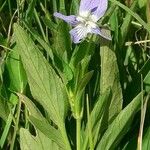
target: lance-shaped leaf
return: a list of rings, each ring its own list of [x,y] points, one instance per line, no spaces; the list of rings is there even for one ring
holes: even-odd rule
[[[20,54],[22,61],[24,67],[26,72],[31,92],[33,96],[43,107],[47,112],[50,118],[58,127],[61,131],[64,138],[67,142],[67,139],[65,131],[65,126],[64,122],[67,110],[67,106],[68,102],[66,93],[65,88],[61,80],[52,67],[51,67],[42,54],[32,40],[28,35],[23,29],[23,28],[16,24],[14,26],[15,36],[19,54]]]
[[[119,72],[117,64],[117,59],[115,53],[112,49],[111,43],[105,40],[104,39],[100,50],[101,60],[101,72],[100,87],[101,93],[103,93],[109,88],[111,88],[112,92],[112,98],[109,111],[109,119],[111,119],[121,111],[122,107],[122,93],[119,76]]]
[[[106,131],[102,138],[97,147],[97,150],[102,149],[108,150],[111,149],[109,148],[114,149],[119,142],[127,132],[129,129],[134,116],[139,109],[140,107],[142,94],[141,93],[135,97],[130,104],[123,109],[112,123]]]
[[[32,94],[37,101],[42,104],[42,105],[49,114],[51,119],[57,124],[58,124],[64,120],[65,115],[66,111],[67,97],[66,93],[64,89],[63,84],[61,80],[50,65],[48,63],[42,54],[38,49],[31,39],[27,34],[19,25],[15,24],[14,29],[15,29],[15,33],[16,41],[18,47],[18,51],[20,55],[25,69]]]
[[[6,121],[9,113],[8,104],[7,106],[6,100],[5,100],[1,98],[0,99],[0,118],[1,118],[5,121]]]

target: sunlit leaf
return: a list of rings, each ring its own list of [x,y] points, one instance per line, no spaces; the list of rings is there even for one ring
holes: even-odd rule
[[[61,150],[61,148],[59,148],[59,146],[53,142],[42,133],[40,131],[36,130],[36,136],[33,136],[27,129],[21,128],[20,131],[20,142],[21,150],[30,150],[28,149],[35,150],[33,149],[38,150],[50,150],[52,148],[55,150]]]
[[[10,52],[8,57],[7,60],[7,68],[9,73],[10,79],[10,89],[17,92],[23,92],[27,83],[26,75],[22,64],[20,58],[20,57],[17,51],[17,47],[15,47],[12,52]]]
[[[65,129],[65,123],[64,125],[65,117],[67,112],[68,106],[67,107],[68,101],[67,94],[64,86],[61,79],[59,77],[54,70],[48,63],[42,54],[32,40],[23,29],[23,28],[16,24],[15,24],[14,28],[15,32],[15,36],[19,54],[20,54],[22,61],[24,67],[26,72],[31,92],[33,96],[44,108],[47,111],[50,118],[58,127],[59,128],[66,143],[66,147],[69,147],[69,145]]]

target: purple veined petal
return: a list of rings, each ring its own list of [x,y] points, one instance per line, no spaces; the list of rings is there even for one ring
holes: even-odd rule
[[[84,13],[90,13],[94,11],[98,8],[99,2],[101,0],[81,0],[80,5],[79,11],[79,15],[83,16],[81,15],[83,14],[84,16]]]
[[[66,16],[60,13],[55,12],[54,15],[54,16],[63,20],[73,26],[76,26],[78,23],[77,19],[76,21],[76,16],[72,15],[68,16]]]
[[[92,13],[92,17],[95,22],[96,22],[103,16],[104,16],[105,13],[107,9],[108,5],[108,0],[99,0],[98,4],[98,8]]]
[[[74,28],[69,32],[71,36],[71,40],[72,39],[75,44],[76,42],[76,44],[81,42],[81,40],[85,38],[87,35],[87,28],[86,27],[82,25],[79,25]]]
[[[111,36],[112,35],[108,34],[108,30],[106,29],[102,29],[104,28],[100,29],[99,27],[95,28],[92,28],[90,32],[91,33],[97,34],[108,40],[112,40]],[[109,33],[110,33],[110,32],[109,31]]]

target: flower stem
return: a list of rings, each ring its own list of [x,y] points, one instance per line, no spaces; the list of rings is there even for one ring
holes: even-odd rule
[[[89,102],[88,95],[86,95],[86,99],[87,109],[87,113],[88,123],[87,121],[88,127],[88,134],[90,146],[90,150],[94,150],[93,139],[92,140],[93,137],[92,132],[91,119],[90,113],[89,110]]]
[[[81,118],[77,118],[76,121],[76,136],[77,146],[77,150],[80,150],[81,148],[81,139],[80,141],[81,137],[80,138],[81,134]]]

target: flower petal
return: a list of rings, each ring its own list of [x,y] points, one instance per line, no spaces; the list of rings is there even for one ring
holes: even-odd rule
[[[101,0],[81,0],[80,5],[79,11],[79,15],[82,14],[84,14],[84,12],[90,13],[98,8],[99,2]]]
[[[54,15],[55,17],[59,18],[72,25],[72,26],[76,26],[78,23],[77,19],[76,21],[76,16],[72,15],[68,16],[66,16],[60,13],[55,12]]]
[[[70,31],[71,37],[74,43],[80,43],[82,39],[84,39],[87,35],[87,28],[81,24],[80,24],[74,28]]]
[[[105,29],[101,29],[98,27],[96,28],[92,28],[90,33],[98,34],[104,38],[108,40],[112,40],[111,36],[112,35],[108,34],[108,31]],[[109,32],[109,33],[110,33],[110,32]]]
[[[105,13],[107,9],[108,5],[108,0],[99,0],[98,5],[98,7],[92,14],[93,21],[94,19],[96,23]]]

